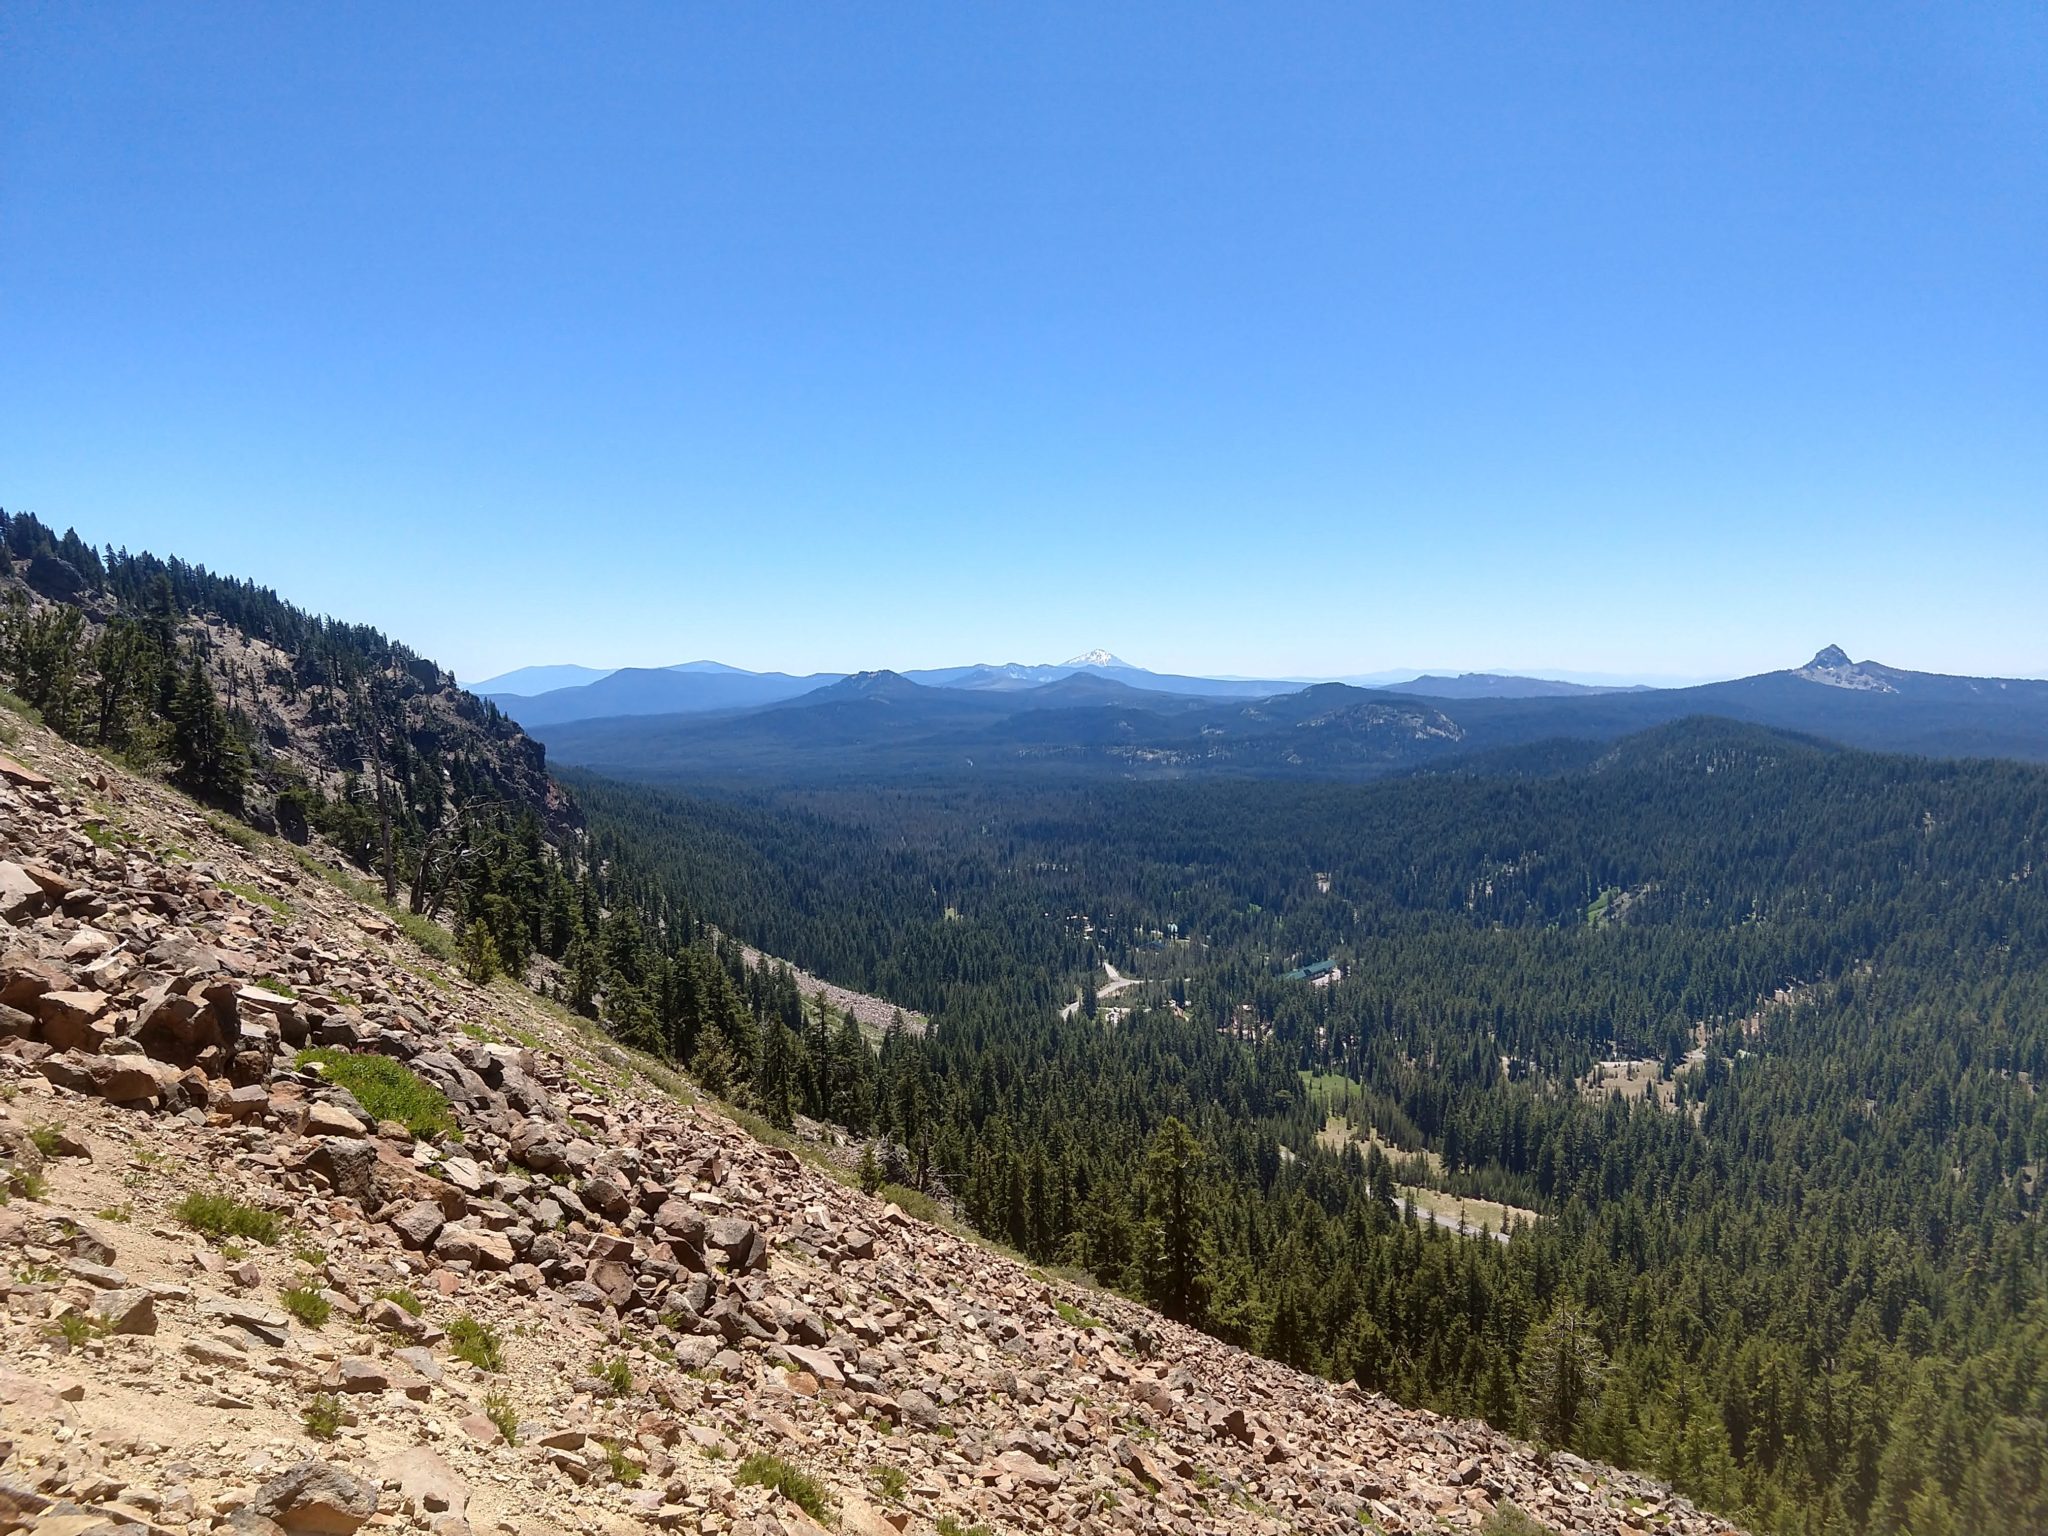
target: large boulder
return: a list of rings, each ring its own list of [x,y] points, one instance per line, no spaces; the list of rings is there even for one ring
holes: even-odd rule
[[[49,990],[33,1000],[29,1007],[40,1023],[42,1038],[58,1051],[76,1050],[95,1053],[114,1038],[112,1025],[101,1020],[109,1004],[108,996],[95,990]]]
[[[294,1536],[350,1536],[377,1513],[379,1497],[378,1486],[325,1462],[309,1458],[262,1485],[247,1507],[257,1515],[269,1519]]]
[[[71,1050],[37,1061],[35,1069],[52,1082],[77,1092],[94,1095],[115,1103],[135,1103],[165,1097],[174,1090],[180,1074],[176,1068],[138,1054],[100,1055]]]

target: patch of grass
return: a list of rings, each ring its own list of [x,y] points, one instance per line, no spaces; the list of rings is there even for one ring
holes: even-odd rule
[[[84,834],[97,848],[104,850],[118,850],[131,841],[128,835],[118,827],[97,818],[85,820],[82,827]]]
[[[308,1327],[318,1329],[328,1321],[331,1315],[331,1304],[321,1292],[307,1285],[299,1285],[283,1291],[280,1295],[280,1301],[288,1312]]]
[[[907,1214],[917,1219],[940,1225],[950,1225],[948,1213],[935,1199],[921,1191],[899,1184],[885,1183],[876,1190],[876,1197],[894,1203]]]
[[[218,1241],[232,1237],[247,1238],[267,1246],[276,1244],[283,1235],[283,1222],[277,1214],[248,1205],[220,1191],[195,1191],[189,1193],[172,1212],[182,1225]]]
[[[280,996],[296,1000],[299,995],[295,988],[283,979],[272,976],[259,979],[254,985],[260,988]]]
[[[1079,1328],[1085,1331],[1098,1329],[1105,1326],[1101,1320],[1093,1316],[1063,1300],[1055,1298],[1053,1305],[1060,1318],[1071,1326]]]
[[[375,1299],[390,1301],[411,1316],[418,1318],[423,1312],[423,1305],[418,1296],[409,1289],[401,1287],[392,1287],[378,1290]]]
[[[322,1440],[333,1440],[345,1421],[345,1412],[338,1396],[330,1393],[318,1393],[310,1400],[302,1414],[302,1421],[308,1434],[314,1438]]]
[[[132,1222],[133,1210],[132,1203],[124,1203],[121,1205],[102,1208],[95,1213],[97,1219],[113,1223],[126,1224]]]
[[[868,1469],[868,1476],[883,1497],[892,1502],[900,1502],[909,1485],[909,1476],[902,1468],[885,1464],[878,1464]]]
[[[960,1525],[958,1518],[950,1514],[941,1514],[938,1518],[936,1528],[940,1536],[995,1536],[992,1528],[985,1523],[977,1523],[971,1526]]]
[[[1480,1536],[1559,1536],[1555,1529],[1532,1518],[1511,1503],[1504,1503],[1497,1506],[1487,1517],[1479,1528]]]
[[[322,1249],[309,1245],[302,1245],[294,1248],[293,1256],[296,1261],[310,1269],[319,1270],[327,1264],[327,1255]]]
[[[61,1123],[50,1122],[31,1127],[28,1132],[29,1140],[44,1157],[55,1157],[63,1139],[65,1128]]]
[[[253,905],[264,908],[280,919],[289,919],[293,911],[287,902],[255,887],[235,882],[221,881],[221,888]]]
[[[446,1137],[458,1129],[445,1097],[401,1062],[378,1054],[359,1054],[331,1047],[302,1048],[293,1059],[300,1070],[316,1066],[324,1078],[349,1092],[374,1120],[393,1120],[405,1125],[415,1136],[430,1139]]]
[[[769,1487],[802,1509],[821,1524],[828,1521],[831,1502],[825,1487],[819,1480],[781,1457],[767,1453],[756,1453],[747,1457],[733,1475],[737,1485]]]
[[[486,1393],[482,1407],[483,1414],[500,1432],[508,1446],[516,1446],[518,1442],[519,1417],[517,1409],[508,1396],[499,1388],[493,1388]]]
[[[208,816],[207,821],[210,828],[218,835],[249,851],[256,851],[261,848],[263,840],[260,835],[246,825],[217,816]]]
[[[457,1357],[486,1372],[496,1373],[504,1369],[502,1343],[496,1331],[466,1312],[451,1322],[447,1331],[450,1348]]]
[[[62,1280],[62,1272],[47,1263],[25,1263],[16,1267],[13,1272],[16,1282],[27,1285],[56,1284]]]
[[[609,1360],[592,1361],[589,1373],[601,1383],[604,1394],[611,1397],[624,1397],[633,1393],[634,1379],[628,1362],[621,1356]]]

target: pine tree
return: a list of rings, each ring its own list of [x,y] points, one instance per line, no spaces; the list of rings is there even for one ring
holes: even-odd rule
[[[1559,1447],[1570,1445],[1589,1414],[1608,1366],[1593,1320],[1569,1298],[1561,1298],[1546,1318],[1530,1335],[1524,1345],[1522,1368],[1524,1401],[1533,1434],[1544,1445]]]
[[[1203,1151],[1187,1126],[1176,1117],[1168,1117],[1153,1136],[1146,1155],[1145,1180],[1148,1214],[1145,1229],[1144,1280],[1147,1298],[1168,1316],[1184,1323],[1197,1323],[1204,1313],[1208,1284],[1204,1271],[1206,1222],[1197,1197],[1196,1179]]]
[[[240,806],[248,775],[248,757],[210,686],[197,651],[191,653],[184,677],[172,704],[170,753],[175,777],[198,795],[234,809]]]

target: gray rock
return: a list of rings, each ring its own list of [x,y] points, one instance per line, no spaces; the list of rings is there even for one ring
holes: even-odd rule
[[[378,1486],[327,1463],[310,1458],[262,1485],[247,1507],[255,1514],[273,1521],[292,1536],[351,1536],[378,1511]]]
[[[94,1297],[91,1310],[96,1321],[111,1334],[151,1335],[157,1331],[158,1321],[151,1292],[138,1288],[101,1291]]]

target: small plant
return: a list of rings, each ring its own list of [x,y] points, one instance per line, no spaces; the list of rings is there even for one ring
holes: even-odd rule
[[[299,995],[294,987],[283,979],[272,976],[262,978],[255,983],[258,987],[279,996],[296,1000]]]
[[[286,1310],[306,1326],[317,1329],[325,1325],[331,1315],[331,1304],[321,1292],[308,1285],[300,1285],[281,1292],[280,1299]]]
[[[877,1464],[869,1469],[869,1477],[883,1497],[892,1502],[900,1502],[909,1485],[909,1476],[902,1468],[885,1464]]]
[[[642,1468],[626,1456],[619,1440],[606,1438],[599,1442],[607,1458],[610,1476],[615,1483],[628,1487],[637,1486],[642,1476]]]
[[[482,1410],[485,1416],[500,1432],[508,1446],[516,1446],[518,1442],[519,1419],[517,1410],[509,1397],[501,1389],[493,1388],[485,1396]]]
[[[189,1193],[172,1212],[180,1223],[217,1241],[232,1237],[243,1237],[268,1246],[279,1242],[284,1227],[278,1215],[241,1202],[221,1191],[195,1191]]]
[[[44,1157],[56,1157],[65,1141],[64,1127],[57,1123],[45,1123],[31,1127],[28,1133],[29,1140]]]
[[[308,1434],[317,1439],[330,1440],[334,1438],[345,1421],[345,1412],[339,1397],[331,1393],[318,1393],[309,1401],[302,1415],[302,1421]]]
[[[977,1523],[971,1526],[962,1526],[957,1518],[950,1514],[941,1514],[937,1521],[937,1530],[940,1536],[994,1536],[993,1530],[985,1523]]]
[[[239,1262],[248,1256],[250,1250],[244,1245],[230,1241],[221,1243],[219,1247],[219,1252],[223,1257],[231,1262]]]
[[[448,1330],[449,1345],[455,1356],[486,1372],[497,1373],[504,1369],[504,1361],[501,1340],[494,1329],[465,1313],[450,1323]]]
[[[589,1373],[600,1382],[604,1395],[612,1397],[625,1397],[632,1393],[634,1385],[633,1376],[628,1362],[621,1356],[609,1360],[592,1362]]]
[[[404,1124],[415,1136],[427,1139],[447,1136],[457,1129],[446,1098],[404,1064],[383,1055],[353,1053],[328,1046],[299,1050],[294,1063],[301,1070],[316,1066],[325,1080],[345,1089],[374,1121],[392,1120]]]
[[[308,1245],[301,1245],[293,1249],[293,1256],[299,1263],[312,1270],[323,1269],[327,1262],[327,1256],[324,1250]]]
[[[69,1310],[55,1319],[53,1326],[54,1333],[69,1347],[75,1349],[80,1347],[88,1340],[105,1332],[104,1328],[82,1313]]]
[[[132,1222],[133,1210],[132,1203],[124,1203],[120,1205],[102,1208],[95,1213],[97,1219],[118,1224],[126,1224]]]
[[[1061,1319],[1070,1325],[1086,1331],[1102,1328],[1104,1324],[1098,1319],[1063,1300],[1054,1299],[1054,1308]]]
[[[42,1172],[18,1168],[9,1170],[5,1187],[14,1194],[33,1202],[41,1202],[48,1193],[48,1179]]]
[[[486,985],[498,975],[502,967],[499,951],[489,930],[481,919],[473,919],[463,931],[460,950],[460,966],[467,979],[476,984]]]
[[[61,1272],[52,1265],[41,1263],[26,1263],[15,1267],[14,1276],[19,1283],[27,1285],[57,1284],[62,1278]]]
[[[417,1318],[423,1314],[423,1304],[414,1292],[409,1289],[401,1287],[391,1287],[380,1290],[376,1293],[376,1299],[389,1301],[411,1316]]]
[[[829,1514],[830,1502],[825,1486],[808,1473],[780,1457],[769,1453],[755,1453],[746,1458],[734,1474],[734,1481],[741,1486],[759,1486],[772,1489],[802,1509],[815,1520],[825,1524]]]

